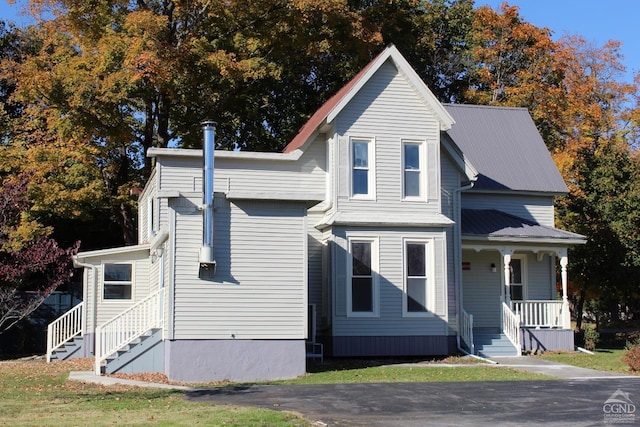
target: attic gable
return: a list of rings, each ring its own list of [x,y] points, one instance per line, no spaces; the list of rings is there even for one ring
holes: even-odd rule
[[[442,131],[449,130],[453,124],[454,120],[417,74],[395,46],[390,45],[366,66],[349,82],[315,112],[299,132],[284,149],[285,154],[302,148],[307,141],[324,125],[332,123],[339,114],[365,85],[389,59],[398,70],[407,80],[425,103],[433,112],[439,123]]]

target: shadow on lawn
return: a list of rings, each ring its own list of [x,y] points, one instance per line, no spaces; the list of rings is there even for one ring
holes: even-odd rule
[[[316,360],[309,360],[307,363],[307,373],[317,373],[333,371],[340,371],[353,370],[374,367],[405,364],[417,364],[446,363],[450,364],[463,363],[476,363],[476,359],[470,360],[460,356],[452,356],[409,357],[377,357],[365,358],[345,357],[327,358],[321,363]]]

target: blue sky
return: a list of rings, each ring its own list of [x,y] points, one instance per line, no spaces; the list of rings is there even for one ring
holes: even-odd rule
[[[633,74],[637,74],[640,70],[640,0],[511,0],[507,2],[513,6],[518,6],[520,15],[527,21],[539,27],[548,27],[553,33],[553,38],[557,39],[564,35],[580,35],[588,41],[600,46],[609,40],[617,40],[623,43],[621,51],[625,57],[624,63],[627,68],[626,80],[632,81]],[[497,10],[504,0],[475,0],[476,6],[488,5]]]
[[[583,36],[586,40],[600,46],[610,39],[618,40],[623,43],[622,52],[625,57],[625,63],[628,72],[626,78],[631,81],[633,74],[640,72],[640,0],[510,0],[509,4],[518,6],[521,14],[525,20],[537,26],[550,28],[555,39],[567,34]],[[14,5],[8,5],[7,0],[0,0],[0,19],[11,20],[22,26],[30,22],[29,18],[19,15],[20,7],[28,0],[16,0]],[[475,0],[476,6],[488,5],[497,10],[504,0]]]

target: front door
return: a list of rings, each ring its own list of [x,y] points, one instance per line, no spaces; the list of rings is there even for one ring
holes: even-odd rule
[[[510,299],[513,301],[521,301],[525,299],[526,283],[526,257],[523,255],[512,255],[510,265]]]

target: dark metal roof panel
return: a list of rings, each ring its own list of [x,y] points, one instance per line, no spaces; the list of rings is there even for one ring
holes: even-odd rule
[[[478,179],[474,188],[479,189],[566,193],[568,190],[527,110],[521,108],[445,104],[445,108],[454,119],[456,123],[447,133],[479,172]]]
[[[461,217],[461,230],[463,235],[492,238],[511,238],[520,239],[522,238],[564,240],[585,240],[584,236],[574,233],[546,226],[496,210],[481,210],[463,209]]]

